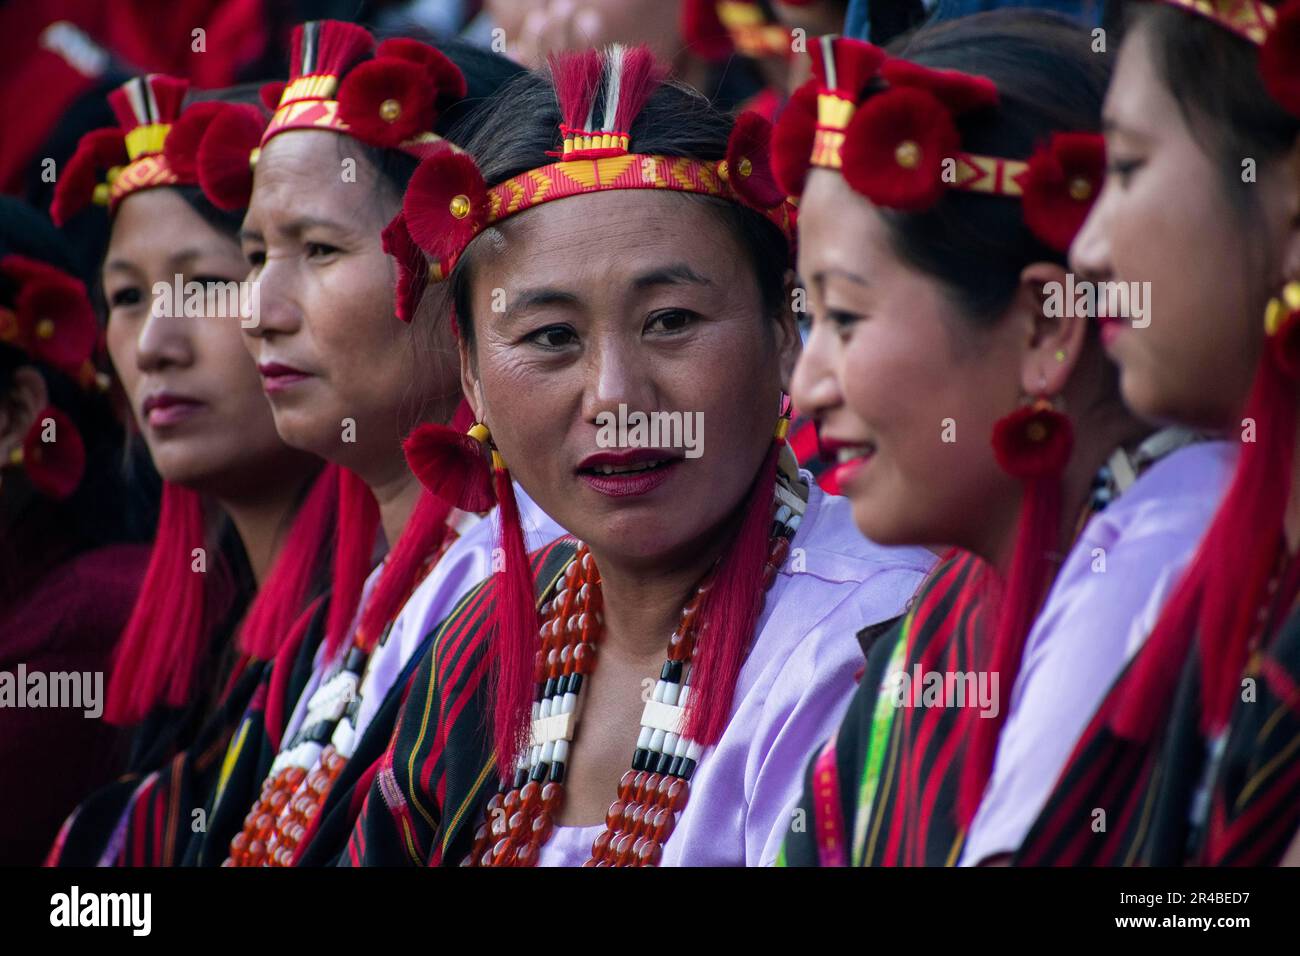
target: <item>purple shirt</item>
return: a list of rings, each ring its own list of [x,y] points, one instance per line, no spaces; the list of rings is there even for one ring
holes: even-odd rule
[[[900,615],[936,558],[922,548],[885,548],[863,538],[853,524],[849,500],[822,492],[804,471],[811,490],[803,520],[794,537],[791,552],[767,596],[754,643],[740,672],[730,721],[718,743],[704,752],[691,783],[690,796],[665,847],[661,866],[751,866],[772,864],[780,849],[803,786],[803,771],[816,746],[835,731],[856,685],[864,657],[854,636],[862,627]],[[540,852],[540,866],[581,866],[603,826],[557,827]]]
[[[1235,463],[1232,446],[1224,442],[1204,442],[1183,447],[1150,466],[1115,502],[1091,519],[1065,562],[1030,633],[999,742],[993,772],[963,849],[961,865],[976,865],[984,859],[1017,850],[1046,801],[1075,744],[1127,661],[1143,642],[1217,508]]]

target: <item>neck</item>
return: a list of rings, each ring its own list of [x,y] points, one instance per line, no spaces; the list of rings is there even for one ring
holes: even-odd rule
[[[379,508],[381,524],[385,538],[390,549],[395,545],[410,519],[422,489],[419,480],[406,468],[404,460],[400,469],[381,479],[372,480],[368,476],[364,477],[375,496]]]
[[[304,488],[301,483],[278,483],[273,483],[263,494],[218,499],[218,504],[233,522],[249,561],[256,583],[260,587],[272,566],[294,517]]]
[[[730,543],[738,525],[731,521],[702,546],[697,543],[666,560],[648,563],[592,549],[592,557],[600,571],[605,624],[602,645],[626,656],[642,658],[652,662],[662,658],[670,637],[679,622],[681,611],[696,586],[709,571],[718,557]]]

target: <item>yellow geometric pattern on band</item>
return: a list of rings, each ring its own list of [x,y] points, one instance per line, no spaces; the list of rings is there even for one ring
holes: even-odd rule
[[[162,153],[165,139],[172,126],[168,123],[154,123],[133,128],[125,134],[125,142],[127,153],[130,159],[134,160],[146,155]]]
[[[171,169],[164,156],[159,153],[142,157],[121,168],[120,173],[113,179],[109,192],[109,204],[114,207],[126,196],[137,191],[158,186],[177,184],[178,179]]]
[[[1205,17],[1258,45],[1264,43],[1277,18],[1276,10],[1260,0],[1162,0],[1167,4]]]

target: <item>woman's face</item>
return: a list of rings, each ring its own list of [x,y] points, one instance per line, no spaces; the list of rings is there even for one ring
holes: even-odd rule
[[[511,473],[546,512],[597,553],[652,565],[697,560],[748,491],[771,444],[783,383],[799,344],[790,314],[778,320],[765,314],[749,257],[712,207],[691,196],[622,191],[569,198],[518,215],[478,239],[473,249],[471,293],[475,343],[462,353],[462,378],[477,414],[487,425]],[[617,432],[620,411],[629,429],[636,429],[635,413],[676,413],[679,427],[661,417],[655,441],[647,416],[643,435]]]
[[[279,438],[254,365],[243,346],[238,311],[218,307],[219,315],[153,314],[174,311],[173,284],[242,281],[247,270],[236,240],[209,225],[175,190],[159,187],[124,198],[114,220],[103,273],[103,284],[110,311],[107,332],[108,349],[156,467],[164,479],[222,496],[239,495],[282,480],[286,467],[298,468],[304,456],[286,447]],[[155,310],[154,284],[163,282],[169,291]]]
[[[1174,421],[1211,429],[1232,426],[1245,402],[1263,338],[1262,317],[1270,286],[1265,258],[1276,248],[1287,223],[1275,191],[1286,182],[1282,171],[1259,168],[1255,200],[1262,214],[1255,236],[1246,234],[1225,190],[1225,170],[1208,154],[1203,135],[1188,127],[1178,103],[1157,75],[1147,29],[1139,29],[1123,46],[1104,109],[1108,162],[1106,184],[1072,249],[1071,263],[1079,278],[1097,282],[1149,283],[1149,315],[1141,322],[1103,320],[1102,340],[1107,352],[1120,365],[1122,395],[1133,412],[1154,421]]]
[[[398,208],[399,201],[351,139],[328,131],[291,131],[276,137],[260,152],[250,206],[241,233],[243,251],[259,286],[260,322],[245,330],[247,345],[257,363],[278,429],[285,441],[352,469],[371,481],[405,467],[400,440],[427,411],[431,402],[458,394],[456,354],[445,322],[438,322],[434,347],[422,351],[411,328],[394,316],[395,268],[381,246],[381,232]]]
[[[879,543],[975,546],[989,537],[986,525],[1003,521],[1019,505],[1016,483],[998,467],[989,441],[995,421],[1017,407],[1021,393],[1021,357],[1027,329],[1008,320],[985,332],[966,327],[936,280],[902,262],[892,250],[883,218],[835,172],[813,170],[800,205],[799,270],[812,316],[811,332],[794,375],[795,406],[818,419],[823,451],[837,453],[840,493],[852,499],[855,524],[863,534]]]

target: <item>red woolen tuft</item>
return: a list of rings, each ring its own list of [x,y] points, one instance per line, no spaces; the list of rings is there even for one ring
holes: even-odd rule
[[[400,320],[408,323],[412,321],[416,313],[429,279],[428,266],[423,253],[411,238],[406,226],[403,213],[399,212],[380,235],[384,252],[394,259],[398,273],[395,301],[395,313]]]
[[[171,123],[180,115],[185,95],[189,88],[189,81],[161,74],[151,74],[146,76],[134,78],[108,94],[107,99],[122,129],[126,130],[152,122]],[[156,113],[146,115],[137,111],[128,90],[136,91],[143,97],[145,86],[152,92]]]
[[[188,184],[198,183],[197,156],[200,143],[211,122],[223,109],[226,104],[218,101],[201,101],[187,108],[168,133],[164,145],[164,155],[171,170],[180,182]]]
[[[876,46],[864,41],[847,38],[837,38],[832,43],[835,72],[835,89],[842,97],[857,102],[877,75],[886,59],[885,51]],[[816,42],[809,49],[812,72],[820,85],[829,89],[827,65],[824,60],[823,42]]]
[[[1277,20],[1259,54],[1259,69],[1266,88],[1272,97],[1285,109],[1296,117],[1300,117],[1300,0],[1291,0],[1279,9]]]
[[[93,310],[83,284],[71,276],[52,269],[47,274],[38,278],[34,276],[24,283],[15,302],[18,324],[28,338],[30,354],[45,361],[75,378],[83,365],[93,354],[98,338],[98,328]]]
[[[1029,480],[1057,474],[1065,467],[1072,449],[1073,431],[1069,418],[1053,409],[1044,401],[1022,407],[999,420],[995,425],[992,439],[996,457],[1004,471],[1022,480]]]
[[[358,66],[341,82],[338,93],[339,117],[348,124],[349,131],[358,138],[373,145],[391,148],[421,133],[431,131],[436,115],[434,100],[435,90],[427,84],[423,70],[419,65],[395,58],[373,60]]]
[[[1048,145],[1036,150],[1029,160],[1028,169],[1018,179],[1023,190],[1022,202],[1026,226],[1045,244],[1061,252],[1067,251],[1087,217],[1102,186],[1105,174],[1104,138],[1100,134],[1082,133],[1054,133]]]
[[[728,32],[718,16],[716,0],[684,0],[680,17],[680,31],[688,49],[694,55],[709,61],[720,62],[726,60],[734,51],[734,45]]]
[[[728,142],[726,157],[729,183],[737,194],[747,203],[761,210],[767,210],[785,200],[786,194],[777,181],[772,168],[771,151],[772,124],[757,113],[745,112],[738,117]]]
[[[323,20],[316,23],[318,29],[313,73],[341,76],[375,49],[375,39],[368,30],[351,22],[336,20]],[[290,75],[298,76],[296,72]]]
[[[277,109],[287,83],[283,81],[271,81],[259,86],[259,98],[268,111],[273,112]]]
[[[46,406],[37,415],[23,442],[23,466],[28,479],[35,489],[45,496],[57,500],[65,499],[75,491],[84,473],[85,451],[82,439],[74,423],[63,412],[52,406]]]
[[[50,211],[53,222],[61,227],[94,200],[95,189],[104,179],[104,175],[109,168],[125,165],[128,161],[123,133],[120,128],[112,127],[94,130],[84,135],[58,178]]]
[[[931,93],[955,115],[975,110],[996,107],[999,101],[999,93],[995,84],[988,78],[953,70],[935,70],[906,60],[890,58],[882,66],[881,75],[891,87],[923,89]]]
[[[1276,330],[1268,336],[1268,346],[1273,363],[1289,378],[1300,378],[1300,309],[1294,309],[1285,314]]]
[[[250,156],[260,141],[266,122],[260,111],[251,105],[226,103],[218,114],[212,118],[198,148],[197,159],[198,182],[207,198],[220,209],[231,211],[247,208],[251,193],[253,176]]]
[[[960,138],[947,107],[926,90],[904,88],[893,90],[871,98],[856,112],[847,129],[842,149],[843,175],[850,185],[877,206],[907,211],[920,211],[933,206],[943,194],[943,161],[960,151]]]
[[[483,444],[460,428],[433,424],[423,424],[412,431],[403,445],[409,467],[427,490],[440,499],[464,511],[481,513],[490,510],[495,503],[489,454]]]
[[[410,238],[432,259],[440,263],[451,264],[485,225],[488,212],[487,190],[482,175],[471,157],[446,147],[430,158],[423,161],[412,176],[404,198],[403,213]]]
[[[592,48],[586,50],[547,55],[557,102],[560,107],[562,124],[577,131],[585,126],[595,93],[599,85],[603,68],[603,63],[600,53]]]
[[[637,46],[623,50],[617,105],[614,120],[614,130],[625,133],[629,131],[635,119],[653,93],[663,82],[667,75],[667,68],[658,63],[648,46]]]
[[[427,44],[412,39],[399,37],[383,41],[376,50],[377,59],[393,58],[414,63],[422,67],[425,73],[424,83],[432,87],[436,109],[440,112],[464,98],[468,91],[466,78],[458,66],[439,50]]]
[[[771,139],[771,161],[775,178],[787,195],[798,196],[803,191],[809,169],[817,123],[817,81],[809,81],[798,88],[779,116]]]

